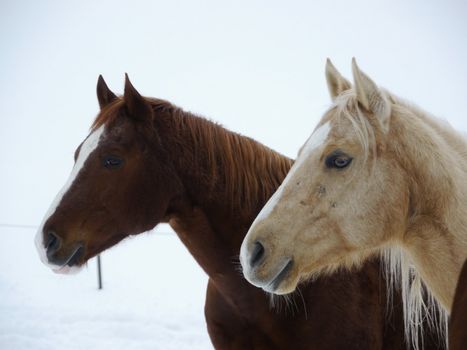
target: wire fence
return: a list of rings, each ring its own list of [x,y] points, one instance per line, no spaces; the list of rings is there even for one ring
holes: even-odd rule
[[[9,228],[25,228],[36,229],[39,227],[35,225],[19,224],[1,223],[0,222],[0,227]]]
[[[23,229],[36,229],[36,231],[39,227],[39,225],[22,224],[10,223],[0,223],[0,228],[4,228]],[[166,235],[173,236],[174,234],[174,232],[166,231],[156,231],[153,233],[160,235]]]

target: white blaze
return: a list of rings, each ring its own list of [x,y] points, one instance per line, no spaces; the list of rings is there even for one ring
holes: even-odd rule
[[[277,204],[282,194],[284,187],[288,185],[288,183],[295,173],[301,166],[304,161],[309,158],[312,152],[317,148],[324,144],[326,140],[330,130],[330,124],[331,123],[327,122],[315,130],[315,132],[313,133],[305,144],[299,158],[297,158],[287,175],[279,187],[274,194],[268,201],[262,209],[258,216],[253,224],[257,221],[261,220],[267,217],[271,212]]]
[[[75,272],[77,269],[73,267],[71,268],[67,266],[62,267],[58,265],[49,264],[46,254],[46,250],[43,241],[43,226],[50,216],[54,214],[55,210],[59,206],[62,199],[74,182],[76,178],[89,156],[97,147],[101,136],[104,130],[104,126],[101,126],[89,135],[87,139],[83,142],[77,160],[67,181],[63,187],[56,196],[44,217],[44,218],[35,236],[35,244],[42,262],[47,266],[56,272]]]
[[[322,145],[323,145],[326,140],[331,129],[330,122],[327,122],[316,129],[306,142],[300,155],[296,160],[285,178],[279,187],[262,209],[251,226],[245,238],[241,247],[240,258],[244,271],[249,268],[246,258],[247,253],[246,250],[246,244],[249,233],[251,232],[257,222],[261,221],[267,218],[280,200],[283,192],[284,187],[288,185],[288,183],[306,159],[308,159],[313,151]]]

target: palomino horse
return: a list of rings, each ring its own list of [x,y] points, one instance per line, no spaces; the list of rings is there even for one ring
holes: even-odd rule
[[[467,349],[467,259],[462,269],[459,280],[457,284],[454,301],[450,318],[449,341],[449,346],[450,350],[463,350]]]
[[[124,97],[117,97],[99,77],[97,92],[101,110],[94,123],[90,134],[75,151],[75,163],[70,178],[46,215],[37,236],[36,243],[42,260],[56,272],[65,273],[78,270],[87,260],[125,238],[151,229],[161,222],[169,222],[199,264],[209,276],[205,308],[208,332],[216,349],[405,349],[400,295],[394,297],[395,311],[386,315],[386,289],[381,287],[380,268],[378,261],[369,262],[359,273],[345,272],[304,285],[300,293],[290,296],[291,312],[281,312],[270,307],[270,297],[243,279],[233,261],[238,255],[241,243],[254,218],[284,178],[293,161],[250,139],[228,131],[213,123],[186,112],[165,101],[142,97],[126,78]],[[437,349],[436,340],[428,335],[427,343]]]
[[[424,112],[380,88],[353,63],[354,87],[342,77],[328,59],[326,75],[333,103],[301,150],[295,163],[283,183],[256,218],[241,247],[241,261],[245,277],[253,284],[275,294],[289,293],[295,289],[299,281],[343,267],[358,266],[369,257],[381,253],[386,256],[388,268],[394,281],[402,283],[405,310],[407,316],[406,331],[415,330],[424,309],[422,281],[441,307],[441,313],[449,312],[453,301],[456,282],[467,253],[467,143],[463,136],[456,132],[446,123],[438,121]],[[438,325],[445,324],[445,315]]]

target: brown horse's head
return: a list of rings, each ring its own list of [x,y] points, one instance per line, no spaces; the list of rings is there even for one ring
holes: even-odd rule
[[[126,77],[124,97],[118,97],[109,90],[103,79],[99,77],[97,88],[97,95],[101,109],[89,135],[75,151],[75,163],[69,179],[52,204],[36,236],[36,245],[42,261],[56,272],[66,273],[75,270],[93,256],[114,245],[127,236],[137,234],[151,229],[163,219],[171,202],[181,191],[181,183],[173,167],[155,126],[155,113],[149,101],[140,95]]]

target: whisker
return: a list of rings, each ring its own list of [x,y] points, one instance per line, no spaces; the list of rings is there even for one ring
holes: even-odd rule
[[[305,316],[305,320],[308,320],[307,310],[305,300],[301,291],[299,287],[297,285],[297,289],[298,293],[300,296],[302,303]]]

